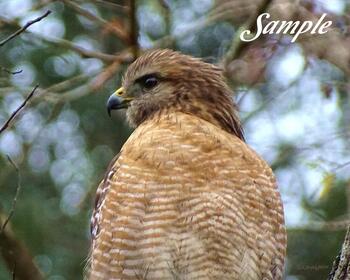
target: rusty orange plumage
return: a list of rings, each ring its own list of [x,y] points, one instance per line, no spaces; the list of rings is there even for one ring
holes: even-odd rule
[[[124,77],[122,98],[129,101],[115,101],[115,108],[127,107],[128,122],[136,128],[113,162],[98,189],[96,203],[92,221],[92,234],[93,238],[88,279],[278,279],[282,279],[284,260],[286,252],[286,236],[282,203],[272,171],[268,166],[245,142],[230,90],[226,84],[219,68],[194,58],[169,50],[157,50],[144,54],[129,67]]]

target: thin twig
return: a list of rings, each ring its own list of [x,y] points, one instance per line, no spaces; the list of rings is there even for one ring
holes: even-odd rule
[[[0,229],[0,237],[4,231],[6,226],[14,214],[16,207],[17,200],[21,189],[21,179],[19,170],[17,166],[8,154],[7,157],[7,158],[16,171],[17,175],[17,183],[16,192],[14,197],[12,201],[12,206],[10,211],[8,215]]]
[[[46,13],[39,17],[26,23],[25,25],[14,33],[12,34],[8,37],[0,42],[0,47],[4,45],[9,41],[17,36],[23,32],[33,24],[40,21],[44,18],[48,16],[51,12],[49,9]]]
[[[348,161],[341,164],[338,164],[336,167],[331,170],[331,173],[335,173],[336,172],[340,169],[341,169],[350,165],[350,161]]]
[[[319,232],[333,232],[342,231],[346,230],[350,223],[350,219],[345,217],[340,220],[322,221],[314,221],[314,220],[299,224],[295,227],[289,227],[288,231],[289,230],[292,231],[303,230]]]
[[[60,38],[51,38],[47,36],[45,36],[39,33],[35,33],[28,31],[30,32],[30,36],[35,38],[36,39],[41,40],[45,43],[51,44],[62,48],[67,48],[79,54],[83,57],[90,58],[97,58],[107,62],[114,61],[117,57],[113,55],[102,53],[102,52],[87,50],[80,47],[67,40]],[[4,23],[11,26],[18,27],[18,23],[16,21],[4,19],[5,18],[0,17],[0,23]]]
[[[14,75],[21,73],[22,73],[23,70],[11,71],[3,67],[0,67],[1,70],[9,74]]]
[[[83,16],[99,25],[106,27],[107,29],[111,31],[124,41],[127,41],[128,39],[125,35],[127,34],[123,32],[118,28],[116,28],[113,24],[94,14],[85,9],[81,8],[79,5],[74,2],[70,0],[62,0],[64,3],[72,8],[78,13]]]
[[[93,91],[95,91],[101,88],[104,83],[105,83],[114,76],[116,72],[120,69],[120,66],[124,63],[131,63],[133,60],[133,56],[130,51],[128,47],[127,49],[119,53],[118,58],[113,63],[108,66],[101,72],[95,77],[91,84],[91,87]]]
[[[69,49],[81,55],[82,57],[87,58],[97,58],[107,62],[110,61],[114,61],[117,57],[114,55],[103,53],[101,52],[88,50],[74,44],[68,40],[63,39],[59,38],[51,38],[45,37],[39,34],[33,33],[30,35],[38,38],[42,40],[46,43],[52,44],[60,47]]]
[[[0,129],[0,134],[4,131],[9,127],[11,122],[13,121],[23,108],[27,105],[28,101],[32,98],[36,90],[39,86],[40,85],[36,85],[31,92],[20,106],[13,112],[9,118]]]
[[[130,8],[129,7],[119,4],[114,3],[109,1],[103,0],[92,0],[92,2],[105,6],[108,8],[113,7],[126,11]]]
[[[67,40],[59,38],[51,38],[43,35],[39,33],[33,33],[29,31],[30,32],[30,36],[49,44],[55,45],[55,46],[63,48],[67,48],[76,52],[82,56],[83,57],[92,58],[96,58],[100,59],[104,61],[114,61],[115,58],[116,60],[116,56],[100,52],[87,50],[80,47]],[[18,23],[14,21],[10,21],[0,17],[0,23],[4,23],[8,25],[17,27]]]

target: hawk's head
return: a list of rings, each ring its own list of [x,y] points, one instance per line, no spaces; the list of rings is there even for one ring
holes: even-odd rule
[[[145,53],[129,66],[125,75],[123,82],[122,87],[112,94],[107,103],[108,111],[115,109],[127,108],[127,116],[129,123],[133,126],[137,126],[149,118],[165,113],[177,111],[197,116],[218,126],[230,133],[233,133],[243,140],[243,133],[233,100],[231,91],[227,85],[220,69],[212,64],[206,63],[199,59],[170,50],[166,49],[152,51]]]

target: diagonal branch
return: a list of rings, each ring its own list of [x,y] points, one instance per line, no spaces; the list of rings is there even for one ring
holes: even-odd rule
[[[42,274],[34,263],[32,257],[23,242],[16,238],[11,228],[10,224],[10,220],[15,212],[17,200],[21,189],[21,180],[19,168],[17,166],[9,156],[7,156],[10,163],[16,171],[18,177],[17,182],[16,192],[12,202],[12,206],[10,211],[6,218],[0,211],[0,253],[3,258],[8,269],[12,275],[12,279],[27,280],[39,280],[43,279]]]
[[[31,37],[33,37],[36,39],[43,41],[45,43],[53,45],[57,47],[66,48],[73,51],[78,53],[79,54],[83,57],[91,58],[97,58],[107,62],[116,60],[116,56],[96,51],[89,50],[82,48],[79,46],[74,44],[68,40],[63,39],[59,38],[51,38],[43,35],[39,33],[33,33],[29,31]],[[4,24],[16,27],[18,27],[18,23],[15,21],[11,20],[7,20],[1,17],[0,18],[0,23],[4,23]]]
[[[328,280],[345,280],[349,279],[350,275],[350,227],[348,227],[348,228],[343,245],[341,251],[334,261],[331,272],[330,272]]]
[[[109,8],[113,8],[113,7],[120,10],[127,11],[128,9],[128,7],[121,4],[114,3],[110,1],[104,0],[93,0],[91,1],[95,3],[96,4],[101,5],[101,6]]]
[[[23,70],[11,71],[3,67],[0,67],[1,70],[9,74],[14,75],[22,73]]]
[[[12,274],[12,280],[14,277],[19,280],[40,280],[44,279],[42,274],[34,262],[32,256],[23,241],[22,241],[16,237],[14,232],[12,230],[9,222],[8,225],[4,230],[1,235],[0,242],[0,253],[8,269]],[[0,211],[0,223],[2,223],[3,216]]]
[[[11,156],[7,155],[8,160],[14,168],[16,170],[17,176],[17,183],[16,192],[14,197],[12,201],[12,206],[10,211],[7,217],[3,223],[0,229],[0,237],[4,231],[6,226],[12,217],[15,211],[16,207],[16,205],[19,193],[21,189],[21,179],[19,170],[17,166],[14,162],[10,157]]]
[[[109,22],[98,16],[80,7],[78,4],[73,1],[69,0],[63,0],[64,3],[68,6],[69,6],[81,15],[94,22],[98,25],[106,27],[109,30],[115,34],[121,39],[124,41],[126,41],[129,39],[125,36],[126,34]]]
[[[0,47],[1,47],[6,44],[6,43],[14,38],[23,32],[33,24],[40,21],[44,18],[48,16],[51,12],[49,9],[46,13],[39,17],[26,23],[25,25],[14,33],[12,34],[8,37],[0,42]]]
[[[96,51],[88,50],[76,45],[68,40],[57,38],[45,38],[45,37],[38,34],[33,34],[32,32],[31,36],[37,37],[46,43],[50,44],[69,49],[79,54],[83,57],[85,58],[89,58],[91,57],[100,59],[104,61],[115,61],[113,60],[117,58],[115,55],[108,54]]]
[[[28,102],[33,96],[35,92],[39,85],[36,85],[31,92],[19,107],[13,112],[9,118],[3,125],[0,129],[0,134],[6,130],[10,125],[13,120],[15,119],[22,109],[26,106]]]

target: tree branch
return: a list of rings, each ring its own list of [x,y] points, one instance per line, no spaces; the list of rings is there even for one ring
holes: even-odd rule
[[[13,166],[16,171],[17,175],[17,183],[16,192],[14,197],[12,201],[12,206],[10,211],[7,217],[2,225],[0,229],[0,237],[4,231],[6,227],[6,226],[12,217],[15,211],[17,201],[19,193],[21,189],[21,179],[19,170],[17,166],[10,157],[11,156],[7,155],[8,160],[12,166]]]
[[[30,36],[42,41],[45,43],[53,45],[57,47],[60,47],[69,49],[79,54],[83,57],[90,58],[97,58],[107,62],[114,61],[116,58],[116,56],[96,51],[87,50],[80,47],[67,40],[59,38],[50,38],[42,35],[38,33],[34,33],[30,32]],[[0,22],[12,26],[18,26],[18,23],[14,21],[10,21],[0,17]]]
[[[15,119],[22,109],[26,106],[28,102],[33,96],[35,92],[39,85],[36,85],[31,92],[20,106],[13,112],[9,118],[3,125],[0,129],[0,134],[6,130],[10,125],[13,120]]]
[[[350,277],[350,227],[349,225],[345,238],[344,243],[343,243],[341,251],[334,261],[331,272],[330,272],[328,280],[348,280]]]
[[[0,67],[1,70],[9,74],[14,75],[21,73],[23,70],[21,70],[13,71],[13,72],[3,67]]]
[[[115,55],[108,54],[96,51],[87,50],[78,46],[74,44],[68,40],[57,38],[45,38],[45,37],[38,34],[30,34],[40,39],[49,44],[52,44],[61,47],[69,49],[79,54],[83,57],[88,58],[97,58],[107,62],[109,61],[113,61],[117,58],[116,57]]]
[[[15,212],[17,200],[21,189],[21,179],[19,169],[17,166],[9,156],[7,156],[10,163],[16,171],[18,177],[17,182],[16,192],[12,202],[12,206],[10,211],[7,217],[0,212],[0,225],[2,225],[0,229],[0,252],[6,263],[8,270],[11,271],[12,279],[29,280],[39,280],[43,279],[42,274],[33,262],[32,258],[24,244],[14,236],[14,234],[10,228],[10,220]]]
[[[98,25],[106,27],[109,30],[115,34],[121,39],[124,41],[127,41],[126,34],[109,22],[98,16],[82,8],[77,4],[72,1],[68,0],[63,0],[64,3],[69,6],[81,15],[94,22]]]
[[[92,0],[93,3],[109,8],[113,7],[120,10],[127,11],[129,7],[119,4],[115,3],[105,0]]]
[[[116,60],[115,62],[110,65],[103,71],[95,78],[93,80],[91,84],[92,90],[95,91],[99,89],[110,79],[114,76],[116,72],[120,69],[121,63],[120,61]]]
[[[12,273],[12,277],[14,277],[14,273],[17,280],[42,280],[43,276],[33,261],[32,257],[29,252],[25,245],[22,241],[18,240],[11,229],[10,222],[1,234],[0,243],[0,252],[5,262],[8,269]],[[2,223],[3,216],[0,212],[0,222]]]
[[[51,12],[49,9],[46,13],[39,17],[26,23],[25,25],[14,33],[12,34],[8,37],[0,42],[0,47],[1,47],[6,44],[6,43],[14,38],[23,32],[33,24],[40,21],[44,18],[48,16]]]

